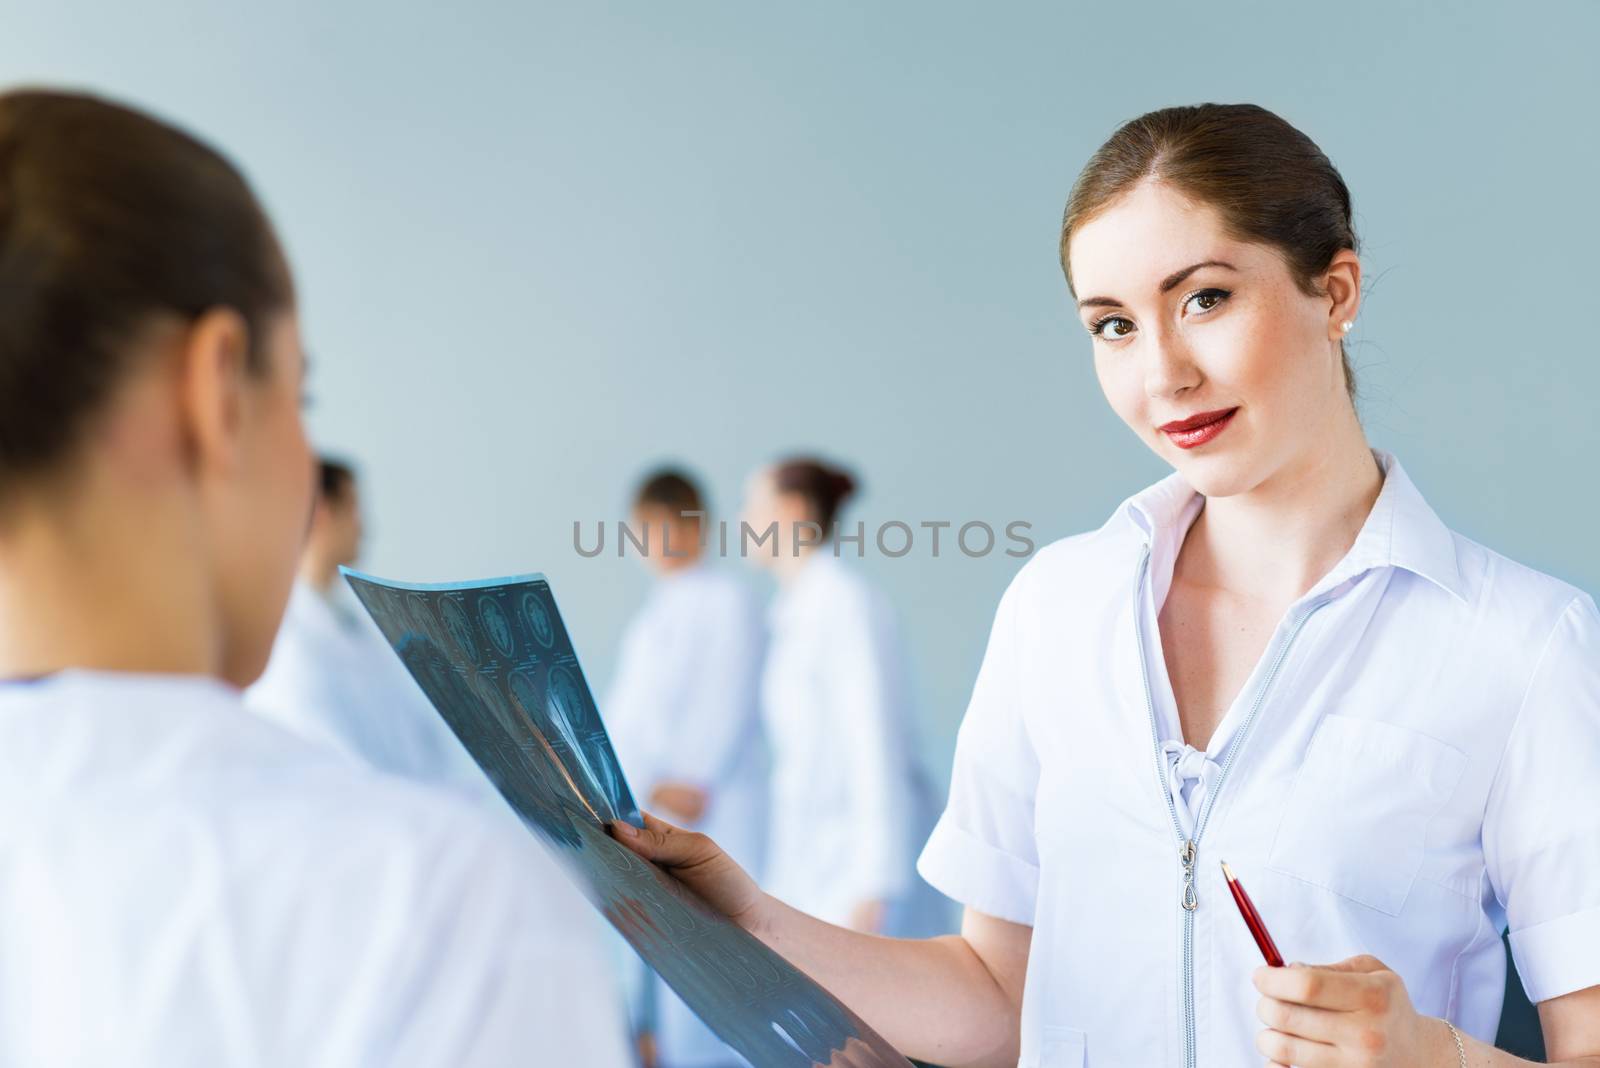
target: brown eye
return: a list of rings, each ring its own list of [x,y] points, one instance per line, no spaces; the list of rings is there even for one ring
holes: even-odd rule
[[[1208,289],[1195,292],[1187,300],[1195,302],[1200,311],[1210,311],[1229,296],[1228,291],[1217,289]]]
[[[1129,335],[1133,329],[1133,325],[1130,320],[1119,316],[1109,316],[1095,322],[1092,326],[1090,331],[1091,335],[1112,340],[1120,339]]]

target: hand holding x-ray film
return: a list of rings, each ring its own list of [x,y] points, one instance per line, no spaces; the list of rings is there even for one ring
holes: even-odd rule
[[[604,827],[614,821],[643,824],[548,586],[542,575],[457,584],[417,585],[392,582],[345,569],[346,579],[430,701],[526,825],[551,846],[591,902],[702,1019],[756,1068],[909,1068],[909,1063],[822,988],[674,879],[611,838]]]

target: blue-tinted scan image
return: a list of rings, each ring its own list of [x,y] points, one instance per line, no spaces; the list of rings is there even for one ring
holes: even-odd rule
[[[720,1037],[758,1068],[909,1068],[909,1063],[845,1007],[786,961],[707,905],[677,880],[611,839],[604,826],[613,820],[643,825],[548,585],[541,575],[458,584],[420,585],[398,583],[346,570],[346,578],[427,697],[519,816],[572,870],[586,895],[646,961]]]

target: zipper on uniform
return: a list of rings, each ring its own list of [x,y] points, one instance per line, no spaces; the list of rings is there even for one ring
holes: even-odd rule
[[[1270,688],[1292,644],[1307,620],[1332,599],[1324,594],[1305,609],[1277,647],[1247,715],[1227,750],[1214,783],[1208,789],[1191,835],[1186,834],[1177,813],[1176,802],[1166,780],[1166,766],[1155,712],[1144,639],[1142,596],[1148,571],[1151,548],[1145,545],[1134,590],[1134,626],[1144,694],[1154,748],[1157,783],[1165,799],[1177,840],[1182,881],[1179,903],[1182,914],[1181,1008],[1184,1037],[1184,1068],[1196,1068],[1196,1021],[1194,991],[1194,923],[1199,904],[1196,882],[1199,847],[1213,807],[1238,753],[1242,750]]]

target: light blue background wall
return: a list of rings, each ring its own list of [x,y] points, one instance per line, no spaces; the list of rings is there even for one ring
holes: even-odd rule
[[[551,575],[593,675],[609,675],[615,634],[644,591],[637,562],[577,557],[570,524],[620,515],[629,482],[655,457],[681,458],[704,472],[726,510],[750,466],[785,449],[820,447],[858,467],[867,485],[854,518],[1029,520],[1041,540],[1098,525],[1120,499],[1166,472],[1104,406],[1054,258],[1057,220],[1071,179],[1118,122],[1155,106],[1207,100],[1256,100],[1309,131],[1342,170],[1354,192],[1371,288],[1353,342],[1372,440],[1395,450],[1448,523],[1504,552],[1598,591],[1595,404],[1600,395],[1593,272],[1600,162],[1594,130],[1600,9],[1592,0],[1529,4],[927,4],[128,3],[0,0],[0,80],[87,84],[158,109],[222,144],[253,176],[285,234],[303,289],[318,438],[366,464],[374,531],[367,563],[381,573],[426,580],[542,569]],[[865,564],[900,605],[920,676],[930,756],[941,776],[997,597],[1017,561],[919,552]]]

